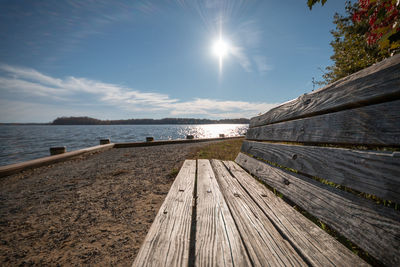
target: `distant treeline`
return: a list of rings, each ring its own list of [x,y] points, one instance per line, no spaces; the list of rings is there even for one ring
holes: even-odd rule
[[[206,119],[184,118],[174,118],[152,119],[138,119],[116,120],[101,120],[93,118],[87,117],[61,117],[56,119],[51,123],[54,125],[145,125],[168,124],[248,124],[250,120],[245,118],[233,119],[228,119],[214,120]]]

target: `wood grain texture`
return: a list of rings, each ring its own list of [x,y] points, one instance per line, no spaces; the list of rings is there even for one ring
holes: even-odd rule
[[[190,236],[192,216],[192,207],[196,170],[196,160],[186,160],[183,165],[157,215],[132,266],[154,266],[158,267],[165,266],[187,266],[189,258]]]
[[[280,234],[262,211],[250,197],[234,177],[232,177],[222,162],[217,160],[212,160],[212,165],[219,185],[240,233],[252,263],[256,266],[305,266],[306,264],[293,248]]]
[[[264,114],[250,119],[250,128],[263,125],[284,121],[307,117],[330,112],[334,110],[341,110],[361,105],[365,105],[379,101],[387,101],[387,99],[399,98],[400,92],[400,55],[396,55],[374,65],[326,86],[314,92],[303,95],[291,101],[284,103],[277,107],[272,109]]]
[[[220,190],[210,163],[208,160],[198,160],[197,181],[197,197],[196,220],[196,236],[195,266],[252,266],[234,221]]]
[[[400,248],[400,213],[396,211],[351,194],[318,182],[307,177],[289,172],[257,160],[241,153],[237,157],[236,162],[251,173],[279,191],[292,201],[314,216],[322,220],[342,235],[346,237],[377,259],[389,266],[400,266],[400,255],[398,252]]]
[[[302,173],[323,178],[332,182],[346,186],[361,192],[375,195],[386,200],[391,200],[400,204],[400,152],[386,153],[324,147],[291,145],[249,141],[244,141],[241,151],[274,163],[297,170]]]
[[[290,242],[303,257],[307,259],[308,263],[313,266],[368,266],[365,262],[316,225],[290,206],[280,198],[278,197],[232,161],[224,161],[225,165],[240,184],[279,230]]]
[[[391,146],[400,146],[400,100],[358,108],[307,118],[278,123],[249,129],[246,136],[247,139],[256,140],[287,141],[321,143],[344,144],[359,144]]]

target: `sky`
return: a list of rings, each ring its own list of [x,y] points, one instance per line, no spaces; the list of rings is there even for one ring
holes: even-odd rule
[[[104,0],[64,1],[0,0],[0,122],[50,122],[60,116],[87,116],[100,119],[159,118],[171,117],[220,119],[227,118],[253,117],[281,103],[313,90],[312,77],[320,81],[325,67],[332,64],[330,57],[333,52],[329,44],[332,40],[330,31],[334,29],[333,18],[335,12],[344,13],[345,0],[329,0],[323,7],[317,3],[310,12],[305,0],[241,0],[237,1],[219,0],[200,0],[196,1],[178,0],[108,1]],[[219,40],[225,43],[224,56],[215,52],[215,43]]]

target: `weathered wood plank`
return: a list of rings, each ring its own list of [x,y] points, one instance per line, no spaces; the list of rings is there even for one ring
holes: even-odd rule
[[[257,204],[291,244],[295,247],[297,251],[303,255],[312,266],[368,266],[365,262],[349,250],[320,228],[290,206],[255,179],[232,161],[224,161],[224,164]]]
[[[238,164],[279,191],[292,201],[314,216],[320,219],[326,223],[377,259],[389,266],[400,266],[400,255],[398,252],[400,248],[400,212],[384,207],[362,198],[318,182],[312,179],[274,167],[250,157],[240,152],[236,160]]]
[[[304,146],[248,141],[244,141],[241,151],[274,163],[297,170],[297,171],[329,180],[329,181],[349,187],[359,191],[375,195],[384,199],[400,203],[400,152],[386,153],[336,148],[309,146]]]
[[[274,108],[262,115],[255,117],[250,120],[250,128],[267,124],[307,117],[330,112],[337,110],[341,110],[380,101],[384,102],[387,99],[399,99],[400,93],[400,56],[399,54],[374,65],[326,86],[314,92],[303,95],[293,100]]]
[[[251,198],[234,177],[232,177],[222,162],[217,160],[212,160],[212,165],[215,172],[218,183],[237,226],[247,250],[249,256],[252,262],[256,266],[280,266],[307,265],[289,243],[278,232],[268,218]]]
[[[210,163],[208,160],[198,160],[197,181],[197,202],[196,213],[195,266],[252,266],[231,214],[220,190]]]
[[[195,182],[196,164],[196,160],[186,160],[174,182],[154,221],[132,266],[187,266],[189,258],[190,236],[192,216],[192,207],[194,186]]]
[[[247,139],[258,140],[287,141],[304,142],[342,144],[362,144],[373,145],[396,146],[400,146],[400,100],[348,110],[307,118],[278,123],[249,129],[246,136]]]

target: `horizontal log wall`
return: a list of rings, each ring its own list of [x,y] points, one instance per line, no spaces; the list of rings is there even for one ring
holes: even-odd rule
[[[235,161],[249,172],[280,192],[287,198],[343,235],[379,261],[389,266],[400,266],[400,259],[398,252],[400,248],[400,215],[399,211],[377,204],[370,200],[325,184],[316,177],[350,188],[356,191],[374,195],[382,199],[400,204],[400,152],[396,151],[400,149],[400,55],[396,55],[372,66],[340,80],[314,92],[300,96],[250,120],[250,126],[241,151],[249,155],[240,153]],[[395,152],[367,151],[359,148],[391,150]],[[296,170],[296,173],[288,171],[287,168]]]
[[[400,152],[374,152],[337,148],[310,146],[305,146],[248,141],[244,141],[241,151],[253,156],[290,168],[311,176],[317,176],[338,184],[346,186],[361,192],[375,195],[386,200],[391,200],[400,204]]]
[[[388,102],[352,109],[306,118],[262,126],[250,128],[247,133],[246,138],[252,140],[288,141],[297,142],[325,143],[336,144],[376,145],[377,146],[400,146],[400,100]]]
[[[240,152],[236,160],[238,164],[266,183],[279,191],[289,199],[314,216],[322,220],[342,235],[346,237],[377,259],[385,264],[389,266],[399,266],[400,262],[400,254],[398,254],[400,247],[400,213],[392,209],[376,204],[352,194],[321,183],[310,178],[283,170],[252,158]]]
[[[262,115],[255,117],[250,120],[250,128],[263,125],[323,114],[346,109],[394,100],[400,98],[400,54],[392,57],[363,70],[351,75],[309,94],[305,94],[291,101],[286,102]]]

